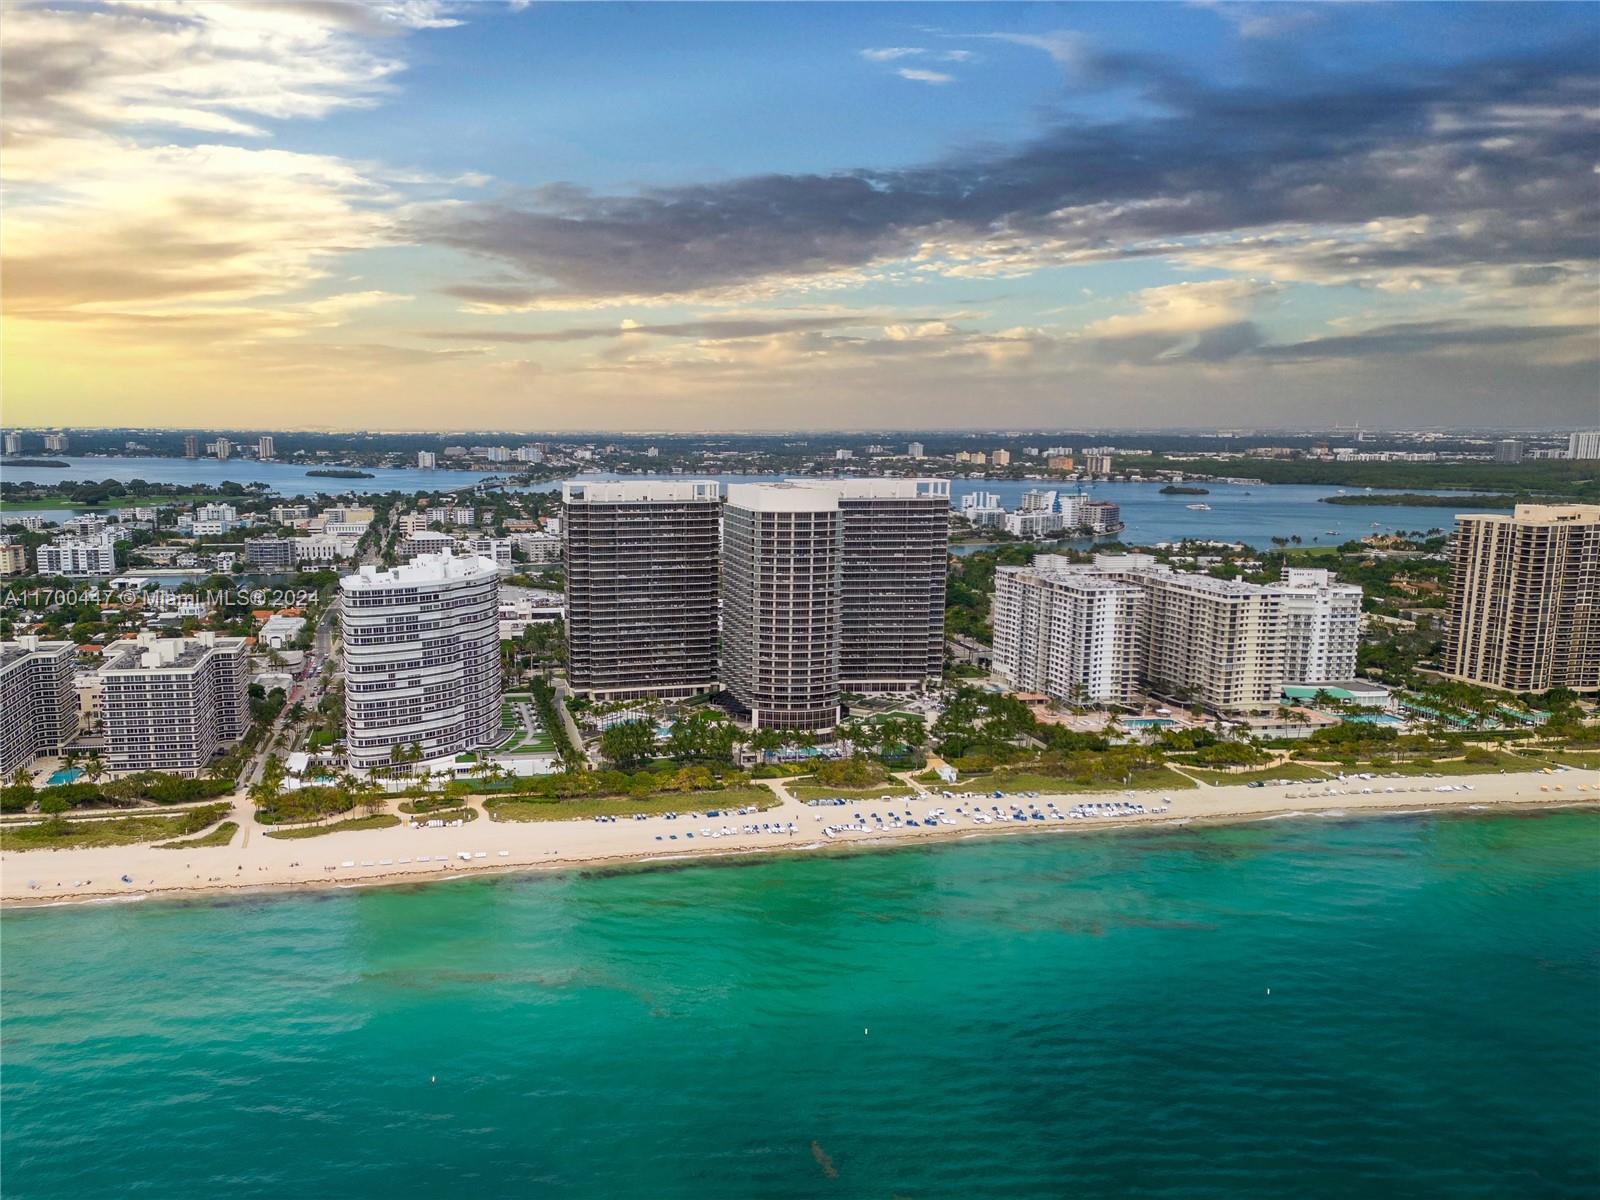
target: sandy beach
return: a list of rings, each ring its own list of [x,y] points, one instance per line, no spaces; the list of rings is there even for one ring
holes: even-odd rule
[[[1535,773],[1298,783],[1286,786],[1215,786],[1173,791],[953,799],[931,792],[905,800],[858,800],[841,807],[806,805],[774,785],[780,803],[759,813],[564,821],[495,822],[483,815],[463,826],[434,828],[403,826],[288,840],[269,837],[242,800],[230,817],[241,825],[228,846],[163,851],[148,845],[0,853],[0,901],[15,906],[304,888],[342,888],[432,881],[487,873],[678,862],[717,856],[831,851],[849,847],[876,848],[939,840],[1084,831],[1142,825],[1237,822],[1292,816],[1375,815],[1432,810],[1600,804],[1600,772],[1574,770],[1552,775]],[[1036,807],[1047,819],[973,821],[974,807],[996,818],[995,808]],[[1143,805],[1146,811],[1072,817],[1075,808],[1116,804]],[[908,809],[919,825],[881,828],[868,814],[887,816],[892,809],[903,821]],[[781,832],[746,831],[761,824],[783,827]],[[928,824],[927,815],[942,808],[946,819]]]

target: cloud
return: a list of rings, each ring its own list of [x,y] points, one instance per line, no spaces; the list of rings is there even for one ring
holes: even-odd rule
[[[1358,333],[1319,337],[1295,343],[1259,347],[1255,352],[1260,358],[1283,362],[1305,362],[1334,359],[1366,359],[1376,356],[1407,356],[1447,351],[1481,352],[1500,347],[1577,338],[1593,343],[1595,324],[1515,326],[1478,324],[1462,321],[1396,323],[1375,327]],[[1596,349],[1590,344],[1586,358],[1592,363]]]
[[[173,0],[161,3],[122,3],[89,10],[67,5],[8,5],[5,26],[6,68],[1,86],[7,134],[13,138],[131,126],[177,128],[252,137],[268,136],[263,121],[323,116],[338,108],[369,106],[387,91],[403,64],[392,56],[375,53],[360,39],[454,24],[432,0],[392,0],[388,3],[347,3],[331,0],[283,5],[234,0],[222,3]]]
[[[872,62],[888,62],[907,57],[924,55],[929,52],[923,47],[889,47],[887,48],[865,49],[860,51],[860,56]]]
[[[889,319],[881,312],[819,316],[770,317],[723,317],[680,322],[646,323],[627,321],[611,326],[584,326],[541,331],[493,330],[445,330],[427,331],[422,335],[432,339],[500,343],[555,343],[615,339],[631,336],[690,338],[718,341],[771,336],[778,334],[878,325]]]
[[[511,275],[477,291],[480,298],[529,304],[610,296],[701,295],[760,284],[798,286],[830,274],[909,262],[930,275],[1016,274],[1083,261],[1179,255],[1223,269],[1292,258],[1309,277],[1364,261],[1376,272],[1404,266],[1545,265],[1594,261],[1600,218],[1593,181],[1600,102],[1591,44],[1396,78],[1312,79],[1274,90],[1204,88],[1136,62],[1096,59],[1091,68],[1149,88],[1163,96],[1164,110],[1095,123],[1078,118],[1010,150],[986,150],[904,170],[768,175],[614,195],[557,186],[417,211],[410,233],[498,264]]]
[[[953,82],[954,77],[948,74],[924,69],[908,68],[900,68],[896,72],[900,77],[911,81],[922,82],[937,85]]]
[[[375,103],[402,64],[366,43],[455,23],[434,0],[390,0],[384,4],[317,0],[287,6],[248,0],[219,3],[145,3],[135,0],[88,9],[47,4],[8,6],[3,31],[5,54],[5,307],[10,319],[30,327],[53,322],[114,339],[189,337],[194,348],[293,336],[342,324],[361,308],[406,298],[337,280],[335,268],[344,255],[389,241],[392,209],[412,190],[436,183],[414,173],[388,174],[375,165],[262,145],[268,123]],[[199,144],[174,144],[172,132],[206,135]]]
[[[1226,2],[1222,0],[1193,0],[1197,7],[1210,9],[1232,25],[1240,37],[1248,39],[1269,39],[1282,37],[1322,23],[1327,19],[1326,6],[1295,3],[1285,0],[1269,3]]]

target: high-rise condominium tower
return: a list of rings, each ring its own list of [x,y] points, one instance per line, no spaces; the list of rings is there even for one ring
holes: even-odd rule
[[[569,482],[563,486],[563,528],[566,539],[566,567],[568,678],[574,691],[605,700],[644,696],[685,697],[718,688],[718,617],[720,486],[712,480],[666,481]]]
[[[1135,682],[1160,694],[1200,702],[1214,709],[1245,711],[1275,707],[1286,685],[1341,682],[1354,676],[1362,595],[1360,587],[1335,582],[1325,570],[1289,569],[1278,583],[1256,584],[1174,571],[1146,555],[1098,555],[1093,567],[1042,554],[1030,568],[1002,568],[996,574],[994,660],[996,672],[1018,687],[1041,691],[1063,700],[1126,700]]]
[[[199,772],[225,744],[241,739],[249,729],[249,647],[245,639],[204,632],[192,638],[161,638],[147,631],[134,642],[115,643],[105,651],[105,664],[100,671],[107,766],[114,770],[175,769]]]
[[[839,671],[842,690],[858,692],[904,692],[920,690],[941,676],[944,650],[944,621],[950,504],[948,479],[864,479],[805,481],[805,485],[835,494],[842,517],[841,534],[842,587]]]
[[[1562,687],[1578,690],[1600,690],[1600,505],[1524,505],[1516,505],[1513,514],[1468,514],[1456,516],[1451,593],[1451,625],[1445,656],[1446,673],[1469,682],[1520,692]]]
[[[79,710],[72,677],[77,659],[76,644],[65,641],[45,641],[29,634],[14,641],[0,642],[0,776],[7,776],[18,767],[28,765],[37,755],[58,753],[79,731]]]
[[[358,770],[391,765],[395,749],[416,747],[421,759],[433,759],[494,745],[500,738],[501,665],[498,626],[499,575],[492,558],[425,554],[406,564],[385,570],[369,566],[341,580],[341,617],[346,688],[346,745],[350,765]]]
[[[837,722],[840,691],[913,692],[939,676],[943,657],[943,619],[949,507],[949,481],[925,479],[851,479],[843,480],[793,480],[780,484],[730,486],[723,538],[723,682],[760,725],[794,728],[826,728]]]
[[[724,516],[722,682],[758,728],[827,729],[838,723],[843,520],[836,492],[795,483],[730,485]]]

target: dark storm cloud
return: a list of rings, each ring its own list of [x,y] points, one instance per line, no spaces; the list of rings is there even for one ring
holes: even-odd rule
[[[1098,124],[1064,118],[1051,133],[1013,150],[976,152],[916,169],[757,177],[608,197],[561,184],[486,203],[426,209],[414,220],[414,235],[519,269],[525,280],[513,286],[467,285],[450,290],[460,298],[512,305],[557,295],[674,294],[860,265],[910,251],[925,240],[1049,246],[1052,253],[1150,253],[1132,243],[1267,231],[1283,225],[1347,226],[1385,218],[1428,217],[1428,227],[1394,244],[1359,242],[1311,254],[1310,271],[1483,264],[1534,265],[1594,258],[1600,220],[1593,171],[1600,144],[1594,114],[1600,87],[1595,41],[1583,45],[1436,72],[1246,90],[1212,89],[1150,60],[1104,56],[1088,59],[1087,78],[1135,85],[1161,114]]]
[[[1254,352],[1260,358],[1279,361],[1308,361],[1342,358],[1366,358],[1376,355],[1411,355],[1452,348],[1476,349],[1493,346],[1519,345],[1579,336],[1593,338],[1593,325],[1554,325],[1532,326],[1482,325],[1459,321],[1390,324],[1354,334],[1323,337],[1296,343],[1258,347]]]

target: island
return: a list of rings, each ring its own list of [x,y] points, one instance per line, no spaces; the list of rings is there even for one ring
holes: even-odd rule
[[[1512,507],[1517,497],[1493,494],[1450,494],[1442,495],[1411,493],[1383,494],[1379,493],[1336,494],[1320,498],[1322,502],[1339,505],[1368,506],[1406,506],[1454,508],[1460,510],[1489,508],[1500,509]]]
[[[70,466],[68,462],[61,460],[26,458],[6,458],[0,460],[0,464],[9,467],[40,467],[63,468]]]
[[[312,469],[305,472],[308,477],[314,477],[344,479],[368,479],[377,478],[373,473],[352,469],[342,469],[330,468],[328,469]]]
[[[1170,495],[1209,495],[1209,488],[1175,484],[1169,484],[1159,489],[1159,494]]]

